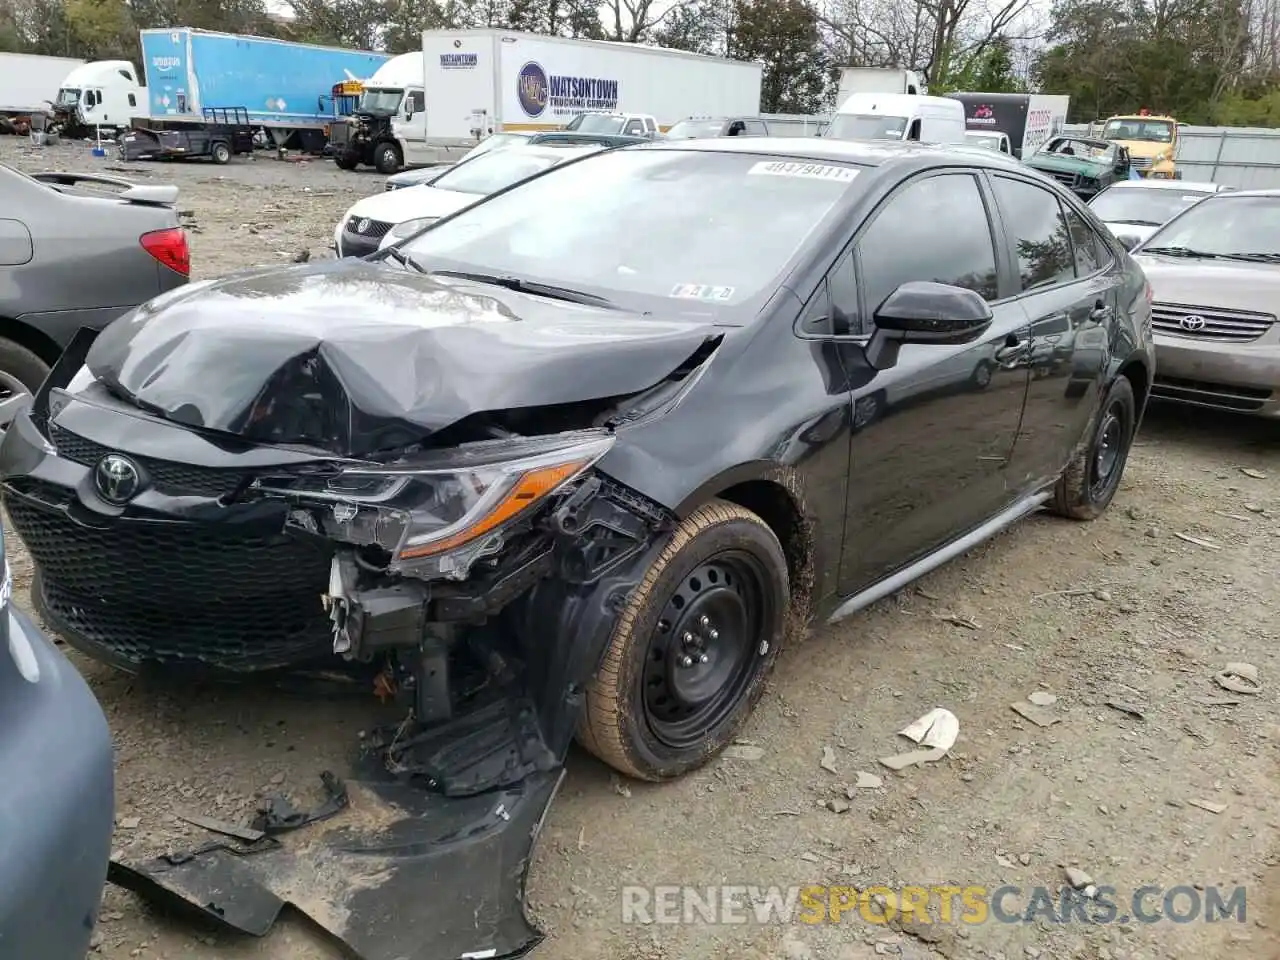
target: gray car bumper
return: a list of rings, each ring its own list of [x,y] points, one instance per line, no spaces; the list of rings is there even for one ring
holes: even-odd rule
[[[1212,342],[1157,334],[1155,338],[1157,359],[1157,372],[1152,397],[1178,401],[1205,407],[1280,419],[1280,342],[1271,343],[1272,338],[1280,338],[1280,331],[1272,330],[1263,340],[1240,343]]]
[[[71,664],[25,615],[10,606],[7,615],[8,641],[0,651],[0,776],[5,784],[0,804],[0,956],[46,960],[84,960],[96,920],[107,871],[114,817],[113,749],[105,717],[90,689]],[[35,682],[23,678],[17,659],[24,656],[29,676],[33,660],[39,673]]]

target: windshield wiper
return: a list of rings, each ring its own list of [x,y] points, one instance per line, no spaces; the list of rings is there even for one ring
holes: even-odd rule
[[[609,308],[615,308],[614,304],[606,298],[565,287],[526,280],[508,275],[498,275],[475,272],[444,270],[426,270],[416,263],[411,256],[407,256],[404,261],[427,275],[449,277],[502,287],[513,291],[572,303]]]
[[[1160,226],[1160,222],[1141,219],[1114,219],[1107,222],[1129,225],[1156,226]]]
[[[1280,262],[1280,253],[1244,252],[1242,253],[1220,254],[1221,258],[1250,262],[1273,263]]]
[[[1222,255],[1209,252],[1196,250],[1182,246],[1170,246],[1166,247],[1157,246],[1144,248],[1139,252],[1170,256],[1203,259],[1216,259]]]

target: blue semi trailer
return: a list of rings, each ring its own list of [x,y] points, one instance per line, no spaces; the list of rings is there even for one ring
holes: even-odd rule
[[[146,29],[140,32],[146,82],[145,94],[147,117],[134,119],[134,125],[159,129],[193,129],[206,125],[211,111],[242,110],[252,128],[263,131],[273,145],[317,152],[323,149],[334,114],[332,95],[334,85],[348,80],[365,80],[390,58],[379,53],[309,45],[259,37],[225,34],[191,28]]]

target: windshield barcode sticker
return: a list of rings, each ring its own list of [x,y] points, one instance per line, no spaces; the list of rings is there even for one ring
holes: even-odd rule
[[[793,177],[843,182],[853,181],[858,171],[852,168],[844,166],[792,161],[762,161],[752,166],[748,171],[748,175],[764,175]]]

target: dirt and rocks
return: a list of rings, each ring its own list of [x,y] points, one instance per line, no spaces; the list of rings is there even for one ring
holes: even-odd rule
[[[1280,680],[1273,655],[1280,637],[1280,425],[1157,409],[1150,412],[1113,509],[1089,525],[1035,517],[877,606],[785,651],[772,684],[734,753],[671,785],[624,784],[591,758],[573,753],[566,783],[541,836],[529,883],[532,910],[550,936],[537,958],[869,960],[880,956],[1064,960],[1280,958],[1280,806],[1275,790],[1280,749]],[[375,709],[363,699],[310,699],[248,689],[175,692],[155,689],[72,654],[105,707],[117,744],[118,849],[135,853],[201,843],[203,832],[176,819],[178,809],[231,820],[248,818],[262,794],[286,791],[302,804],[317,800],[319,770],[338,768]],[[1056,892],[1069,879],[1115,890],[1121,915],[1139,887],[1184,888],[1174,907],[1184,914],[1213,888],[1247,888],[1246,922],[1081,923],[876,924],[852,910],[834,924],[684,923],[623,923],[624,885],[779,885],[1020,887],[1003,905],[1015,913],[1036,886]],[[339,172],[328,163],[260,160],[223,166],[134,164],[128,175],[182,186],[180,208],[191,212],[194,275],[200,279],[245,266],[327,255],[332,226],[352,200],[381,189],[381,177]],[[265,940],[242,940],[167,919],[124,891],[107,889],[93,955],[109,958],[337,958],[301,920],[284,919]],[[915,747],[894,733],[935,706],[959,718],[959,739],[945,759],[893,773],[877,760]],[[118,167],[77,145],[39,152],[0,137],[0,158],[25,170]],[[1228,663],[1244,661],[1259,668],[1261,691],[1231,694],[1213,681]],[[11,541],[18,600],[25,605],[31,563]]]

